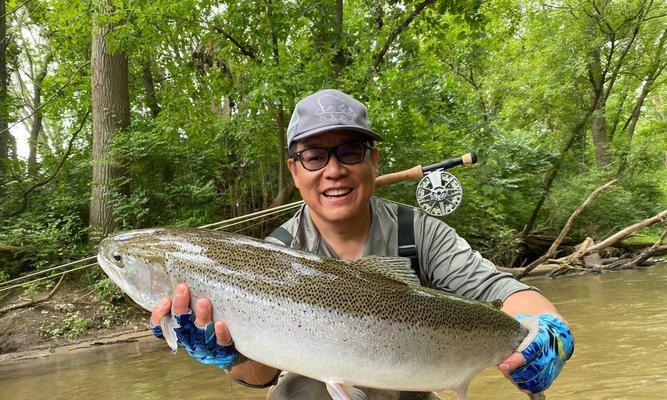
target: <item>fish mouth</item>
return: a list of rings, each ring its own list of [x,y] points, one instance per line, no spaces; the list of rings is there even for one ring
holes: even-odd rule
[[[171,282],[164,267],[160,262],[164,263],[164,258],[157,254],[143,254],[130,246],[114,237],[106,239],[100,243],[97,259],[98,263],[109,278],[126,294],[144,309],[151,311],[160,299],[171,294]]]

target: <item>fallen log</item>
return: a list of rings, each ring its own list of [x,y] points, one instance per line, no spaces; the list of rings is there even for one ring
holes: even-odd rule
[[[587,238],[578,245],[572,254],[556,259],[546,257],[548,253],[538,259],[540,263],[534,262],[524,268],[499,268],[499,270],[511,273],[518,279],[528,276],[545,276],[553,277],[561,275],[571,271],[579,271],[600,272],[606,270],[628,269],[656,264],[648,258],[661,256],[667,254],[667,245],[662,244],[667,233],[667,226],[663,232],[660,240],[649,246],[645,245],[639,246],[617,246],[621,248],[630,248],[641,249],[638,255],[636,251],[627,254],[623,254],[619,256],[601,257],[599,252],[617,245],[619,241],[648,226],[663,220],[667,217],[667,210],[662,212],[619,231],[598,243],[594,243],[591,238]],[[533,270],[540,268],[538,272],[532,273]],[[604,252],[610,254],[609,250]]]
[[[548,274],[561,267],[563,265],[557,264],[546,263],[540,265],[532,270],[525,274],[524,277],[530,277],[547,276]],[[525,269],[525,267],[512,268],[502,267],[498,266],[497,269],[502,272],[506,272],[516,276],[517,273],[523,272]]]
[[[8,245],[0,243],[0,252],[7,252],[11,253],[14,252],[26,252],[30,250],[32,246],[20,246]]]
[[[655,256],[656,252],[660,249],[667,233],[667,225],[662,233],[661,238],[657,241],[649,248],[640,253],[636,258],[629,260],[620,260],[605,266],[605,269],[615,270],[616,269],[629,269],[634,268],[643,264],[651,257]]]
[[[600,251],[601,250],[611,246],[632,234],[646,227],[661,221],[667,218],[667,210],[664,210],[656,215],[640,222],[625,228],[612,235],[600,242],[592,246],[587,250],[587,254]]]
[[[522,272],[514,276],[518,279],[520,279],[533,269],[555,255],[558,248],[565,237],[570,230],[575,220],[581,212],[589,206],[598,195],[612,186],[617,182],[617,178],[599,187],[592,192],[579,207],[578,206],[571,215],[558,236],[547,251],[547,252],[524,268]]]
[[[625,238],[631,234],[657,222],[662,221],[667,215],[667,210],[621,230],[598,243],[593,244],[591,239],[587,238],[578,248],[576,252],[570,255],[550,261],[565,265],[576,263],[581,264],[584,257],[608,248],[614,245],[619,241]],[[651,246],[652,250],[652,256],[656,256],[662,253],[662,247],[660,244],[656,247]]]
[[[20,303],[14,304],[0,309],[0,316],[7,312],[10,311],[35,305],[41,303],[45,302],[52,298],[57,291],[60,287],[64,279],[65,275],[63,273],[57,283],[51,291],[45,296],[39,299],[31,300]]]

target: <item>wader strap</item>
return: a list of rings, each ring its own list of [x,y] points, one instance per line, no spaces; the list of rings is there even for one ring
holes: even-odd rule
[[[292,235],[286,229],[281,226],[278,227],[268,236],[274,238],[282,242],[285,246],[290,247],[291,244],[293,239]]]
[[[414,210],[410,207],[398,205],[398,253],[399,257],[405,257],[410,259],[412,268],[417,275],[420,276],[418,256],[414,233]]]
[[[405,257],[410,259],[412,268],[419,277],[420,275],[417,248],[415,244],[414,229],[414,210],[410,207],[398,205],[398,256]],[[284,228],[281,225],[268,236],[278,240],[288,247],[292,244],[293,236]]]

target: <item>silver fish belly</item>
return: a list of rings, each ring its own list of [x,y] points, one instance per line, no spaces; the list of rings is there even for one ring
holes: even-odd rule
[[[186,281],[195,300],[200,297],[209,298],[213,304],[214,320],[225,319],[239,351],[249,358],[268,365],[323,381],[393,390],[434,391],[449,389],[464,392],[473,376],[485,368],[494,366],[518,348],[528,333],[528,329],[493,306],[422,287],[403,278],[406,272],[396,271],[396,261],[386,262],[381,258],[347,262],[306,253],[242,236],[213,231],[189,229],[159,229],[131,232],[108,239],[101,244],[98,259],[104,270],[131,297],[149,311],[161,297],[170,296],[176,284]]]

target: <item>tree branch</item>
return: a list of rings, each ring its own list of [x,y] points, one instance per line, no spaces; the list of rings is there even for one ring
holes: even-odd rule
[[[51,291],[44,297],[40,299],[28,301],[16,304],[0,309],[0,315],[10,311],[30,306],[47,301],[55,294],[60,287],[64,279],[65,275],[64,273]]]
[[[221,34],[241,51],[241,53],[250,58],[254,60],[260,64],[262,64],[262,61],[258,59],[255,53],[252,48],[248,48],[239,42],[230,35],[221,27],[215,25],[214,29],[216,32]]]
[[[588,248],[585,254],[590,254],[596,252],[612,245],[625,238],[631,234],[650,225],[663,220],[667,217],[667,210],[663,210],[663,211],[654,216],[635,224],[625,228],[619,231],[613,235],[598,243]]]
[[[31,117],[39,110],[44,107],[48,104],[77,78],[78,78],[78,72],[84,67],[89,65],[90,61],[85,62],[77,68],[72,75],[72,77],[56,91],[43,103],[39,107],[34,109],[31,113],[15,122],[15,123],[7,128],[0,131],[0,134],[7,132],[25,120]]]
[[[373,57],[373,64],[372,62],[373,69],[377,69],[384,59],[385,56],[393,42],[403,30],[405,30],[418,14],[424,9],[431,4],[435,2],[435,0],[425,0],[417,5],[413,11],[405,18],[402,23],[395,27],[393,31],[390,32],[384,45],[382,49],[377,53]]]
[[[0,14],[0,18],[4,18],[18,11],[27,4],[34,0],[27,0],[22,3],[17,5],[13,10],[8,11],[1,15]]]
[[[34,184],[28,189],[23,193],[23,197],[22,206],[17,210],[5,216],[8,217],[13,217],[19,214],[24,211],[27,207],[28,203],[28,197],[31,192],[40,187],[45,185],[57,176],[61,168],[69,156],[71,152],[73,143],[77,136],[81,132],[90,113],[90,110],[87,110],[79,127],[73,134],[68,143],[66,151],[63,157],[58,164],[52,174],[42,181]]]
[[[589,206],[598,195],[609,188],[617,182],[617,178],[595,189],[586,199],[571,215],[563,228],[546,253],[534,261],[521,271],[516,277],[520,278],[545,261],[553,257],[555,254],[562,241],[569,232],[575,220],[581,212]]]

